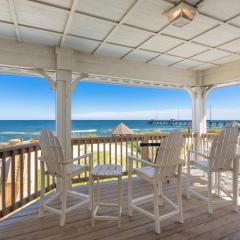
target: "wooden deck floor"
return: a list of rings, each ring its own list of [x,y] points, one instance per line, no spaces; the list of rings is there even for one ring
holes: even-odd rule
[[[135,212],[132,218],[127,216],[127,181],[124,179],[124,207],[122,219],[122,229],[117,229],[116,222],[102,221],[96,222],[96,227],[92,228],[90,224],[90,214],[87,208],[82,208],[74,212],[67,215],[66,225],[63,228],[58,226],[59,220],[58,216],[47,213],[45,217],[41,219],[38,218],[38,201],[33,203],[20,211],[9,217],[0,223],[0,239],[22,239],[26,240],[35,239],[56,239],[60,240],[65,239],[72,239],[91,240],[95,239],[108,240],[116,240],[134,239],[143,240],[166,239],[172,239],[183,240],[192,239],[196,240],[201,239],[240,239],[240,214],[233,212],[231,203],[227,200],[222,203],[218,203],[214,205],[214,213],[212,216],[207,213],[207,205],[193,196],[190,201],[186,199],[185,191],[183,191],[184,224],[177,223],[174,217],[163,222],[161,226],[163,232],[159,235],[154,233],[154,224],[150,219],[139,213]],[[151,185],[136,178],[134,181],[135,190],[133,195],[138,196],[143,194],[150,193],[152,189]],[[114,182],[102,183],[103,195],[108,198],[115,199],[116,191],[116,187]],[[164,184],[164,190],[165,194],[175,200],[175,182],[173,181],[168,184]],[[165,212],[170,208],[166,202],[161,212]],[[146,210],[152,209],[152,203],[151,202],[145,205]],[[103,212],[110,214],[115,211],[112,209],[104,209]],[[86,192],[87,186],[82,186],[77,189]]]

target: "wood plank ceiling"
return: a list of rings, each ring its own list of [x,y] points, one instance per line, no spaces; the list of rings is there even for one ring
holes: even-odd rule
[[[240,59],[240,0],[188,0],[187,2],[198,8],[198,12],[193,21],[189,24],[179,28],[169,23],[167,17],[161,14],[172,7],[179,1],[173,0],[69,0],[0,0],[1,5],[0,18],[0,38],[13,39],[22,42],[28,42],[54,46],[63,46],[73,48],[86,53],[131,60],[183,69],[200,70],[206,69]]]

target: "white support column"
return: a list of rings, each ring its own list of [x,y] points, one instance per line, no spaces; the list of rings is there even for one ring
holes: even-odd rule
[[[66,48],[58,48],[58,46],[55,50],[56,56],[56,85],[55,83],[56,89],[56,133],[61,143],[64,153],[66,161],[70,159],[72,154],[71,149],[71,96],[72,74],[73,50]],[[61,189],[62,187],[61,181],[58,180],[57,191]],[[71,188],[71,179],[69,179],[67,184],[68,188]]]
[[[207,129],[207,125],[206,100],[206,95],[204,89],[204,87],[199,86],[192,88],[189,92],[192,99],[192,132],[197,135],[194,142],[194,149],[198,151],[202,151],[202,147],[201,134],[206,133]]]
[[[66,160],[70,159],[71,157],[71,89],[72,75],[72,71],[70,70],[57,70],[56,73],[56,133],[62,145],[65,155]]]
[[[193,90],[192,97],[192,128],[194,133],[198,133],[200,135],[207,132],[207,116],[206,105],[207,93],[203,87],[198,86]]]
[[[71,95],[72,73],[73,51],[72,49],[56,47],[55,51],[56,55],[56,111],[56,133],[62,145],[64,152],[66,161],[71,158]]]
[[[197,136],[195,140],[195,150],[200,151],[202,151],[202,147],[203,147],[201,139],[201,135],[205,133],[207,133],[207,116],[206,103],[208,94],[212,88],[213,87],[208,87],[198,86],[193,88],[189,90],[192,100],[192,129],[193,133],[197,134]]]
[[[201,135],[205,133],[207,133],[207,119],[206,102],[209,91],[212,89],[212,86],[205,86],[203,85],[202,76],[202,72],[198,71],[196,75],[196,86],[191,88],[192,89],[187,89],[192,99],[192,132],[196,134],[197,134],[197,136],[195,140],[195,144],[194,148],[198,151],[202,151],[202,142]]]

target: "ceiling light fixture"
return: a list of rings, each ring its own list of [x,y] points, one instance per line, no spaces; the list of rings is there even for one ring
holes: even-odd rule
[[[197,10],[193,7],[188,4],[187,4],[183,2],[180,3],[171,9],[164,13],[164,15],[167,15],[169,20],[172,24],[173,25],[178,27],[182,27],[191,22],[193,19],[195,15]]]

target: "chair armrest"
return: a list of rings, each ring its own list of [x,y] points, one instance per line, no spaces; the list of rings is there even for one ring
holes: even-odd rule
[[[79,156],[64,162],[63,164],[65,165],[73,162],[77,160],[79,160],[85,158],[89,158],[91,164],[92,154],[93,153],[89,153],[87,154],[81,155]]]
[[[79,159],[85,158],[89,158],[90,159],[91,158],[93,154],[92,153],[88,153],[88,154],[81,155],[72,159],[72,161],[81,160]]]
[[[188,150],[189,155],[190,154],[194,154],[198,155],[207,159],[210,159],[208,155],[198,152],[194,150]]]
[[[128,156],[128,159],[131,161],[135,161],[140,162],[152,167],[156,167],[158,166],[154,164],[143,159],[132,156]]]
[[[240,154],[236,154],[235,158],[239,160],[240,160]]]

